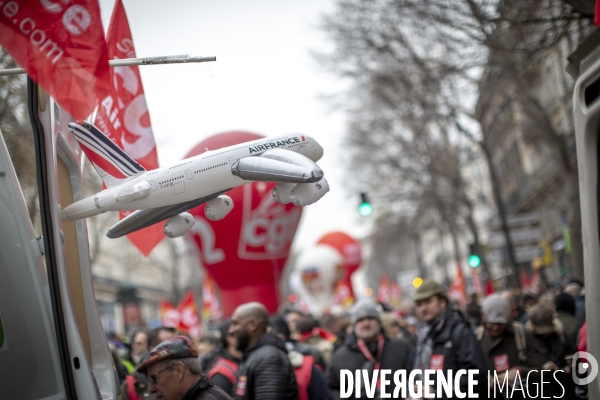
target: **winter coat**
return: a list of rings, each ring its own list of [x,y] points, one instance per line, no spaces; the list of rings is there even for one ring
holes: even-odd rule
[[[327,382],[333,399],[340,399],[340,370],[347,369],[354,372],[354,371],[367,368],[373,370],[373,366],[363,354],[358,346],[356,334],[352,333],[346,337],[346,345],[335,352],[332,358],[331,363],[326,373]],[[413,350],[404,340],[398,339],[390,339],[385,337],[381,360],[380,369],[388,369],[392,370],[392,374],[398,370],[407,370],[407,375],[410,373],[413,360]],[[375,359],[377,352],[377,342],[370,342],[367,347]],[[393,393],[395,386],[392,381],[390,385],[386,388],[386,393]],[[361,392],[362,398],[367,398],[364,388]]]
[[[487,384],[487,371],[482,350],[474,334],[469,321],[465,315],[459,311],[454,309],[445,311],[444,317],[435,323],[428,336],[432,337],[432,351],[431,364],[428,368],[435,368],[443,370],[446,374],[450,369],[454,372],[460,369],[471,370],[478,370],[479,372],[475,377],[478,381],[477,386],[473,390],[477,393],[483,393]],[[461,376],[460,381],[460,391],[463,393],[468,393],[469,387],[467,374]],[[443,390],[441,399],[449,399]],[[433,365],[434,361],[443,363],[440,365]]]
[[[506,370],[516,367],[520,368],[524,376],[531,370],[540,370],[547,360],[541,354],[537,342],[531,332],[524,330],[525,336],[525,346],[524,355],[525,357],[522,361],[519,357],[519,353],[515,337],[515,331],[512,323],[509,323],[505,331],[499,337],[492,337],[487,332],[483,332],[481,339],[481,344],[487,366],[487,370],[492,371],[497,370],[495,362],[499,363],[500,358],[495,358],[506,355],[508,361]]]
[[[232,397],[237,400],[245,399],[252,400],[280,400],[285,399],[298,400],[298,389],[294,370],[288,358],[286,346],[282,340],[272,333],[266,333],[254,345],[246,349],[236,377],[236,382],[232,390]]]
[[[527,380],[528,373],[533,370],[540,371],[543,365],[549,360],[543,357],[540,351],[536,340],[532,333],[522,328],[520,333],[524,334],[525,345],[523,351],[523,359],[520,358],[515,333],[513,322],[509,322],[505,331],[499,337],[492,337],[480,326],[480,339],[488,371],[492,377],[495,370],[499,374],[515,367],[520,368],[520,378],[523,385],[528,385]],[[541,376],[539,372],[533,372],[529,375],[530,381],[530,387],[541,382]],[[500,395],[498,389],[496,398],[505,398]],[[508,383],[512,385],[513,381]]]
[[[573,348],[575,347],[577,342],[579,330],[579,320],[573,315],[567,312],[563,311],[557,311],[556,315],[557,319],[561,322],[563,326],[564,334],[566,340],[569,345]]]
[[[231,397],[221,389],[213,385],[204,374],[192,387],[190,387],[184,394],[181,400],[231,400]]]

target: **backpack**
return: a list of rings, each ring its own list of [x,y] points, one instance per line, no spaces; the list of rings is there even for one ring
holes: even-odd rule
[[[297,383],[298,389],[299,400],[309,400],[309,394],[308,390],[312,375],[312,367],[315,363],[314,357],[309,355],[304,355],[296,351],[289,351],[288,357],[293,368]]]

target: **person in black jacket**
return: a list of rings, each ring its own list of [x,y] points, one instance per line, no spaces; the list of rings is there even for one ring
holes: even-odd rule
[[[459,311],[450,308],[446,289],[440,284],[432,280],[425,280],[420,287],[416,289],[413,295],[413,300],[416,304],[417,316],[423,324],[417,328],[417,341],[414,368],[423,371],[427,369],[443,370],[446,375],[449,370],[455,372],[460,369],[479,371],[476,377],[478,381],[475,393],[487,393],[487,371],[482,349],[471,328],[469,320]],[[468,378],[466,374],[460,377],[460,391],[468,394]],[[446,396],[446,392],[442,391],[442,399],[453,398]],[[437,394],[437,389],[434,387],[427,390],[433,389]]]
[[[382,327],[381,318],[374,301],[363,301],[355,306],[352,318],[353,332],[348,335],[346,345],[335,352],[326,375],[333,399],[341,399],[341,370],[350,370],[354,375],[356,370],[367,370],[371,372],[375,369],[390,369],[393,373],[398,370],[406,370],[406,377],[410,372],[412,361],[412,349],[408,343],[401,339],[391,339],[385,336]],[[357,397],[356,391],[352,392],[353,399],[369,398],[363,384],[360,392],[362,397]],[[390,376],[386,378],[392,381],[385,389],[387,394],[393,394],[395,387],[393,380]],[[380,398],[377,393],[375,398]]]
[[[324,375],[318,367],[315,359],[311,353],[306,354],[298,350],[292,342],[288,325],[286,321],[283,317],[278,315],[270,318],[270,331],[275,334],[284,341],[288,352],[288,357],[294,369],[299,390],[299,400],[330,400],[331,398]]]
[[[236,382],[233,388],[232,397],[238,400],[244,399],[277,400],[283,399],[298,400],[298,388],[293,367],[288,359],[286,345],[274,333],[266,333],[269,323],[267,310],[262,304],[255,302],[250,302],[237,307],[232,317],[229,333],[238,340],[238,349],[244,353],[236,378]]]
[[[237,348],[237,340],[228,333],[231,321],[227,320],[218,328],[221,334],[220,345],[215,354],[218,356],[213,364],[206,368],[208,377],[214,384],[222,389],[227,393],[231,393],[234,384],[236,379],[235,376],[238,370],[239,364],[243,355]]]

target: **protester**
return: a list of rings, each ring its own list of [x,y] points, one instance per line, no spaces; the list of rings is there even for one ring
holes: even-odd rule
[[[541,377],[538,372],[533,372],[528,376],[529,371],[539,371],[547,361],[541,355],[536,341],[532,334],[524,330],[522,324],[511,320],[512,309],[508,300],[499,294],[492,294],[484,299],[482,306],[482,320],[484,325],[477,330],[477,337],[481,343],[488,371],[497,373],[498,382],[503,382],[506,375],[511,388],[516,380],[517,374],[525,386],[539,384]],[[492,392],[492,399],[494,393],[500,394],[500,388],[496,386],[496,390]],[[495,380],[491,378],[489,385],[493,388]]]
[[[542,356],[546,361],[542,368],[545,370],[557,371],[553,375],[554,379],[549,380],[545,385],[544,391],[546,395],[556,397],[572,398],[575,394],[575,386],[571,376],[570,363],[566,357],[573,354],[575,349],[566,343],[562,331],[562,325],[556,323],[553,310],[542,304],[538,304],[530,309],[529,314],[529,321],[526,328],[533,333],[536,340]]]
[[[466,307],[466,312],[469,318],[470,323],[473,330],[474,330],[481,325],[481,307],[478,302],[478,297],[477,293],[472,293],[470,301]]]
[[[243,352],[243,358],[238,370],[236,382],[232,394],[235,399],[259,399],[263,400],[298,399],[298,388],[293,367],[288,359],[286,345],[274,333],[267,333],[269,313],[262,304],[255,302],[240,305],[236,308],[232,317],[229,333],[238,340],[237,348]]]
[[[398,370],[406,370],[408,374],[411,369],[413,350],[404,340],[396,339],[391,339],[384,334],[380,314],[373,301],[364,301],[354,306],[352,317],[353,332],[347,338],[346,345],[338,350],[334,355],[326,375],[332,398],[339,399],[341,386],[340,373],[342,369],[349,370],[354,374],[356,370],[368,369],[371,373],[375,369],[389,369],[393,373]],[[362,398],[368,398],[364,387],[361,391],[361,397],[356,397],[356,392],[353,392],[353,399]],[[386,389],[387,393],[392,393],[396,385],[392,382]]]
[[[218,357],[209,368],[207,375],[215,385],[221,388],[227,393],[231,393],[236,378],[235,378],[243,353],[237,349],[237,340],[228,332],[231,324],[231,320],[227,320],[219,328],[221,335],[220,344],[215,353]]]
[[[217,348],[219,344],[220,340],[214,333],[208,333],[201,336],[195,343],[203,371],[209,371],[213,365],[219,357],[217,353]]]
[[[313,356],[303,354],[296,350],[294,345],[291,340],[289,328],[284,318],[280,316],[274,316],[269,319],[270,327],[270,331],[275,334],[284,341],[288,350],[288,357],[292,366],[293,366],[298,386],[299,396],[299,400],[330,400],[330,396],[325,377],[317,365]]]
[[[139,330],[133,335],[131,343],[131,351],[130,353],[131,359],[136,366],[139,364],[149,351],[148,331],[144,329]]]
[[[436,281],[427,279],[414,292],[413,299],[417,307],[417,316],[422,323],[417,329],[417,342],[414,368],[423,371],[427,369],[443,370],[446,375],[450,370],[455,371],[462,369],[480,371],[476,376],[479,381],[476,388],[476,392],[483,392],[487,375],[481,348],[475,337],[468,319],[460,311],[450,308],[446,288]],[[462,392],[466,393],[469,389],[467,376],[463,375],[460,379],[459,387]],[[443,390],[441,398],[446,399],[446,394]],[[437,391],[435,386],[427,389]]]
[[[585,321],[585,295],[581,292],[583,292],[583,281],[574,278],[566,285],[564,291],[572,296],[575,302],[575,316],[579,322],[579,327],[581,327]]]
[[[304,354],[310,354],[314,356],[315,360],[323,371],[326,367],[330,362],[333,354],[336,337],[333,333],[326,331],[318,326],[315,320],[309,315],[297,320],[295,324],[298,335],[296,341],[296,349]],[[314,349],[318,352],[316,353],[311,349]]]
[[[158,399],[171,400],[231,400],[230,396],[217,387],[213,385],[203,373],[195,346],[191,340],[184,336],[177,336],[156,346],[146,357],[137,369],[138,372],[147,374],[150,385],[150,392],[157,395]]]
[[[290,330],[292,339],[296,340],[300,335],[297,329],[296,325],[296,321],[304,317],[303,313],[297,310],[293,309],[290,309],[285,312],[286,323],[287,321],[289,329]]]
[[[121,393],[123,400],[136,400],[141,399],[154,400],[158,398],[153,394],[150,391],[150,387],[147,376],[134,370],[130,375],[127,375],[126,379],[121,386]],[[173,338],[176,334],[175,328],[162,326],[150,331],[147,336],[148,338],[148,351],[152,350],[162,342]]]
[[[565,292],[557,294],[554,301],[555,303],[556,315],[557,319],[561,322],[563,326],[565,339],[568,345],[574,348],[576,347],[579,330],[579,322],[575,316],[575,302],[572,296]]]

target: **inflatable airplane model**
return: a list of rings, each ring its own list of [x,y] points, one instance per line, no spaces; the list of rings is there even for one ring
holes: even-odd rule
[[[278,182],[272,193],[275,200],[283,204],[292,203],[298,206],[304,206],[314,203],[330,191],[322,170],[314,163],[322,157],[323,149],[312,137],[304,135],[287,135],[256,140],[204,153],[181,161],[173,165],[148,171],[128,155],[91,123],[69,123],[69,129],[104,181],[107,189],[69,205],[62,212],[62,220],[71,221],[89,217],[108,211],[137,210],[114,225],[106,235],[111,238],[117,238],[167,219],[164,230],[166,237],[180,237],[194,225],[194,218],[186,211],[206,202],[205,215],[209,220],[223,219],[234,207],[231,198],[222,194],[235,187],[254,181],[265,181]]]

